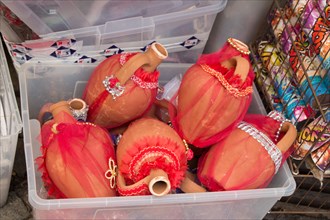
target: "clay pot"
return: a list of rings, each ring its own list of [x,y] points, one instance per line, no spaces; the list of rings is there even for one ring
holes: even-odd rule
[[[113,144],[107,132],[103,129],[93,124],[89,123],[78,122],[71,114],[69,102],[63,101],[50,106],[48,110],[53,115],[53,119],[46,122],[41,128],[42,148],[42,156],[36,159],[40,169],[43,173],[42,177],[49,195],[56,198],[74,198],[97,197],[104,197],[115,196],[116,192],[114,184],[116,180],[110,175],[106,175],[111,161],[115,163],[115,153]]]
[[[220,53],[215,54],[212,58],[218,60],[214,63],[208,64],[208,59],[203,63],[197,63],[187,70],[182,80],[178,93],[178,104],[175,114],[172,113],[171,119],[175,128],[183,139],[185,139],[188,143],[200,148],[208,147],[225,137],[244,116],[251,101],[253,75],[251,66],[249,59],[246,55],[241,55],[236,49],[231,47],[228,42],[224,47]],[[221,56],[230,50],[230,57],[227,53],[227,58],[221,61]],[[248,50],[246,44],[244,49]]]
[[[234,190],[245,189],[253,189],[266,187],[278,170],[288,155],[288,150],[295,141],[297,134],[295,127],[289,122],[278,122],[261,115],[258,120],[253,122],[241,122],[233,132],[223,140],[213,146],[200,158],[198,166],[198,179],[210,191]],[[269,127],[264,129],[259,126],[262,123],[268,123]],[[277,143],[277,131],[280,131],[280,139]]]
[[[105,128],[114,128],[126,123],[143,115],[150,108],[154,101],[157,93],[159,72],[155,68],[166,58],[168,54],[165,48],[160,43],[153,43],[145,53],[127,54],[121,54],[115,55],[105,60],[97,66],[90,78],[86,87],[83,98],[90,107],[87,120]]]
[[[144,118],[133,122],[124,133],[118,145],[116,154],[118,159],[118,177],[117,186],[119,194],[124,195],[143,195],[150,194],[158,196],[164,195],[179,186],[184,176],[187,166],[187,161],[186,148],[182,140],[172,128],[166,124],[155,119],[149,118]]]

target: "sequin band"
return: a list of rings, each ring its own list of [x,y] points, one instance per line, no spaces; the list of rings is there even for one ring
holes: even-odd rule
[[[238,126],[238,128],[246,132],[261,144],[267,152],[273,161],[275,166],[275,170],[274,174],[276,174],[278,171],[280,167],[282,160],[282,154],[280,150],[278,148],[265,134],[261,132],[253,126],[252,125],[245,122],[240,122]]]
[[[269,117],[277,121],[281,122],[285,120],[286,120],[285,116],[280,112],[274,110],[268,113],[268,117]]]

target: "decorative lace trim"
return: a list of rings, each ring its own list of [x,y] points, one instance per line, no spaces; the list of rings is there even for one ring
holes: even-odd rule
[[[217,78],[220,83],[225,87],[227,91],[236,97],[243,97],[248,95],[253,92],[253,90],[252,86],[249,86],[244,89],[239,89],[234,87],[228,83],[228,82],[221,73],[213,69],[207,65],[205,64],[200,64],[201,68],[206,72]]]
[[[120,185],[117,185],[117,189],[119,194],[123,196],[127,196],[142,195],[147,194],[147,193],[149,189],[148,190],[148,185],[144,184],[141,184],[141,185],[131,189],[123,189],[118,186]]]
[[[281,123],[276,133],[275,140],[275,142],[277,142],[281,131],[284,123],[287,122],[291,123],[292,125],[292,121],[285,118],[285,116],[280,112],[274,110],[268,113],[268,117],[269,117]]]
[[[168,160],[171,165],[172,163],[173,170],[179,170],[180,168],[180,161],[178,157],[171,151],[168,149],[164,147],[158,146],[152,146],[143,149],[133,157],[130,164],[129,165],[129,178],[135,180],[134,176],[138,176],[136,172],[140,170],[140,168],[144,163],[148,162],[149,159],[153,157],[162,157],[166,159],[167,162]]]
[[[126,63],[127,59],[127,57],[133,54],[134,53],[121,53],[120,57],[119,62],[121,65],[122,66]]]
[[[282,160],[282,154],[280,150],[278,148],[265,134],[261,132],[253,126],[252,125],[242,121],[242,122],[239,123],[238,128],[246,132],[261,144],[267,152],[273,161],[275,166],[275,170],[274,174],[276,174],[278,171],[280,167]]]
[[[144,89],[154,89],[158,88],[158,82],[146,82],[144,81],[139,77],[135,75],[132,75],[130,79],[140,87]]]
[[[136,84],[140,87],[144,89],[155,89],[159,87],[158,82],[146,82],[144,81],[139,77],[134,74],[133,74],[130,79]],[[127,61],[127,59],[128,57],[133,55],[135,53],[122,53],[120,56],[119,62],[121,65],[122,67]]]

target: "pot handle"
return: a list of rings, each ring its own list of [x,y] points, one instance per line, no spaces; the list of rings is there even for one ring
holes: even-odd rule
[[[282,126],[280,130],[282,132],[286,132],[286,133],[282,138],[277,144],[277,146],[281,151],[282,153],[287,151],[289,149],[296,139],[297,135],[297,131],[294,125],[287,121],[285,121]]]
[[[135,72],[135,71],[141,67],[145,67],[146,71],[150,72],[154,71],[157,67],[162,61],[163,59],[167,58],[168,54],[167,50],[161,44],[157,43],[152,43],[146,52],[137,54],[128,60],[122,67],[119,71],[114,74],[117,78],[118,79],[120,84],[123,85],[126,83]]]
[[[130,195],[139,195],[143,192],[148,191],[153,195],[158,196],[162,196],[168,194],[171,188],[171,185],[166,172],[160,169],[150,170],[150,175],[149,175],[137,182],[131,185],[126,185],[126,182],[120,171],[118,171],[117,178],[117,187],[120,194],[123,195],[129,196]]]
[[[245,58],[240,56],[235,56],[231,58],[222,62],[221,65],[222,65],[227,68],[231,68],[231,67],[235,66],[234,76],[240,76],[240,77],[242,81],[240,82],[244,83],[245,82],[247,77],[250,70],[250,65],[249,61]]]
[[[185,177],[180,186],[180,188],[183,192],[188,193],[192,193],[207,192],[207,190],[203,187],[199,185],[193,181],[194,177],[195,176],[191,173],[187,171]]]

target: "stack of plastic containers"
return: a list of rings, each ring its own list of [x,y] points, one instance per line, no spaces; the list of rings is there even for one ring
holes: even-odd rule
[[[37,34],[44,39],[56,39],[60,38],[73,39],[77,42],[82,42],[81,53],[103,52],[114,46],[124,50],[140,50],[151,42],[156,41],[164,45],[168,51],[170,56],[167,60],[170,62],[189,62],[193,63],[203,51],[207,41],[215,19],[217,14],[225,8],[227,0],[173,0],[165,1],[153,0],[149,1],[141,0],[134,1],[106,0],[100,0],[80,1],[74,0],[56,1],[44,0],[40,1],[28,0],[0,0]]]
[[[22,124],[19,112],[17,105],[12,83],[9,72],[2,42],[0,37],[0,207],[2,207],[6,202],[10,185],[15,155],[17,145],[18,135],[22,128]]]
[[[40,133],[40,124],[36,119],[39,111],[43,104],[81,96],[90,75],[97,66],[96,62],[45,62],[33,62],[34,58],[31,59],[19,68],[19,75],[23,121],[25,150],[28,174],[29,200],[34,210],[34,219],[143,219],[194,219],[223,218],[230,219],[245,218],[261,219],[281,197],[292,194],[295,188],[295,182],[286,164],[281,168],[268,188],[255,190],[234,191],[191,194],[172,194],[157,198],[150,196],[140,196],[78,199],[48,199],[40,174],[34,161],[40,154],[40,144],[37,138]],[[30,0],[20,1],[1,0],[5,4],[39,35],[48,40],[66,38],[81,42],[80,52],[103,51],[103,55],[114,45],[124,51],[138,51],[153,41],[157,41],[165,46],[169,53],[168,61],[159,66],[161,84],[165,84],[176,75],[183,74],[197,59],[202,52],[208,39],[216,15],[225,8],[227,1],[223,0],[141,1],[104,1],[100,0],[88,1],[34,1]],[[260,113],[266,113],[256,92],[249,112]]]

